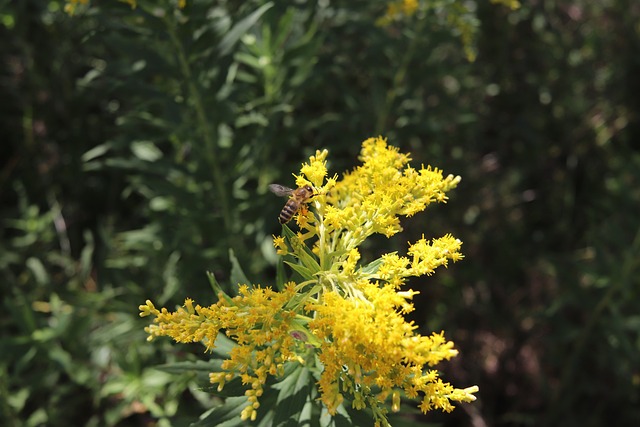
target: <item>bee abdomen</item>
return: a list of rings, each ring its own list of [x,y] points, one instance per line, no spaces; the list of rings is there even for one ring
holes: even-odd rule
[[[286,223],[291,220],[291,219],[296,212],[297,208],[296,204],[291,201],[290,201],[285,204],[285,205],[280,213],[279,218],[279,222],[282,224]]]

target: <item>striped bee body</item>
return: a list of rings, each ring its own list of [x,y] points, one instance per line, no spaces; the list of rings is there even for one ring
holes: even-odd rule
[[[308,185],[295,189],[296,190],[277,184],[271,184],[268,189],[279,196],[288,196],[290,197],[280,212],[278,219],[281,224],[284,224],[290,221],[295,214],[315,195],[312,187]]]

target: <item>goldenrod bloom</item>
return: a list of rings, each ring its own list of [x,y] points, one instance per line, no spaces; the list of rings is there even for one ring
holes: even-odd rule
[[[441,332],[422,337],[414,323],[405,321],[404,315],[413,310],[412,298],[418,291],[400,289],[407,277],[433,274],[436,268],[461,259],[459,240],[450,235],[429,239],[424,237],[408,245],[405,255],[390,253],[363,265],[358,247],[370,235],[377,233],[390,237],[401,230],[400,217],[415,215],[433,202],[446,202],[446,192],[455,187],[461,179],[430,167],[415,169],[409,165],[410,157],[380,138],[364,140],[360,155],[361,165],[339,179],[335,176],[327,178],[327,151],[317,151],[302,167],[296,181],[297,186],[312,185],[316,194],[309,210],[295,215],[300,232],[295,234],[285,226],[283,236],[273,236],[277,253],[296,259],[287,263],[303,279],[285,284],[280,291],[240,283],[238,296],[232,298],[219,291],[219,302],[209,307],[194,306],[190,299],[174,313],[156,309],[150,301],[140,307],[141,315],[155,315],[154,323],[145,329],[151,336],[169,336],[179,342],[202,342],[209,351],[214,348],[217,335],[222,331],[237,343],[219,371],[211,373],[209,380],[221,389],[236,376],[247,386],[247,404],[240,415],[244,419],[255,419],[268,376],[282,377],[288,364],[300,364],[319,372],[318,388],[321,401],[333,416],[346,401],[355,409],[370,408],[377,425],[387,425],[388,403],[393,411],[400,410],[400,395],[420,399],[419,408],[424,412],[434,409],[452,411],[454,402],[475,401],[476,386],[458,390],[442,380],[432,367],[457,355],[457,351]]]
[[[498,4],[502,4],[508,7],[513,10],[519,9],[521,5],[518,0],[491,0],[491,3]]]
[[[384,16],[378,19],[377,22],[378,25],[384,26],[388,25],[395,20],[399,20],[403,17],[409,17],[415,14],[419,6],[418,0],[396,0],[388,3]]]

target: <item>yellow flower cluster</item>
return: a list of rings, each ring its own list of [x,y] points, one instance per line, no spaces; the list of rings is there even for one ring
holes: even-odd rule
[[[259,406],[258,397],[262,394],[267,375],[282,376],[284,372],[284,363],[291,360],[299,360],[298,354],[303,348],[303,343],[299,340],[299,336],[290,332],[304,328],[296,322],[296,313],[285,306],[296,296],[295,283],[288,283],[282,292],[276,292],[268,288],[240,286],[238,296],[231,298],[219,291],[219,302],[209,307],[193,306],[193,300],[187,299],[183,307],[174,312],[170,312],[165,308],[158,310],[151,301],[147,300],[145,304],[139,307],[141,316],[155,315],[154,324],[146,327],[145,331],[149,334],[148,341],[158,336],[168,336],[181,343],[202,342],[208,350],[214,349],[216,339],[221,329],[239,345],[233,348],[229,358],[221,365],[225,372],[210,373],[210,382],[217,385],[220,392],[225,384],[236,376],[240,376],[244,385],[249,385],[249,390],[245,393],[249,400],[249,404],[242,413],[243,419],[256,419],[256,410]]]
[[[408,155],[399,153],[397,148],[388,146],[383,138],[370,138],[363,143],[360,160],[364,163],[346,176],[331,189],[331,194],[327,201],[326,220],[329,232],[339,235],[334,250],[347,249],[357,246],[371,234],[381,233],[389,237],[402,230],[399,216],[411,216],[423,210],[432,202],[442,202],[446,200],[445,193],[457,185],[461,178],[450,175],[443,179],[442,172],[437,169],[423,168],[417,170],[407,165],[410,159]]]
[[[383,405],[389,395],[397,394],[400,389],[410,398],[420,397],[422,401],[420,406],[424,412],[432,409],[453,410],[449,398],[456,390],[448,384],[442,382],[434,370],[424,371],[424,365],[433,366],[442,360],[447,360],[457,355],[452,342],[447,342],[442,333],[424,337],[415,333],[416,325],[405,321],[402,314],[412,310],[412,305],[408,301],[415,292],[398,293],[390,286],[381,287],[373,283],[365,283],[363,287],[363,296],[368,301],[344,297],[335,292],[328,292],[323,295],[321,302],[307,305],[306,310],[316,313],[316,318],[308,324],[311,332],[323,342],[319,356],[324,368],[319,383],[322,400],[331,414],[335,414],[344,399],[343,394],[349,394],[353,401],[352,406],[357,409],[371,408],[379,421],[384,422],[386,411]],[[455,400],[469,401],[474,400],[472,393],[476,389],[471,389]]]
[[[220,371],[211,373],[210,379],[221,390],[225,383],[238,376],[247,387],[248,403],[241,415],[243,419],[255,419],[268,375],[283,376],[286,363],[299,363],[319,373],[318,386],[321,401],[333,416],[347,400],[354,409],[370,408],[378,426],[387,426],[387,402],[393,411],[399,411],[401,395],[422,400],[418,407],[424,412],[434,409],[450,411],[455,401],[470,402],[478,387],[457,389],[440,379],[433,366],[457,355],[452,342],[446,340],[443,333],[421,336],[413,323],[405,320],[403,316],[413,310],[412,297],[419,292],[399,289],[407,277],[432,274],[436,268],[461,259],[459,240],[450,235],[428,240],[424,237],[408,245],[406,257],[392,252],[363,265],[358,247],[368,236],[377,233],[392,236],[401,230],[399,217],[413,215],[434,202],[446,202],[446,192],[455,187],[461,179],[428,167],[417,170],[408,165],[410,158],[381,138],[370,138],[363,143],[360,158],[362,164],[338,180],[337,176],[327,178],[327,151],[318,151],[302,167],[295,180],[298,186],[313,185],[315,195],[310,202],[312,209],[302,210],[295,217],[300,230],[296,235],[285,225],[283,236],[273,237],[278,254],[287,255],[287,264],[303,279],[285,285],[279,293],[268,288],[240,286],[239,296],[232,298],[219,291],[219,302],[209,307],[194,306],[190,300],[174,313],[156,309],[150,301],[140,307],[142,315],[155,315],[154,323],[145,329],[151,336],[169,336],[179,342],[201,342],[211,351],[221,329],[237,343]]]
[[[491,3],[496,4],[502,4],[508,7],[512,10],[516,10],[516,9],[520,8],[521,4],[518,0],[491,0]]]
[[[384,26],[391,24],[393,21],[401,19],[403,17],[409,17],[415,14],[418,8],[419,4],[418,0],[396,0],[388,3],[385,14],[377,20],[377,25]]]

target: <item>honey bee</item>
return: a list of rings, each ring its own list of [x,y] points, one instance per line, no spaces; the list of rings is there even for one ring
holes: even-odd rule
[[[294,189],[289,188],[278,184],[269,184],[269,190],[279,196],[289,196],[289,199],[284,206],[280,213],[278,218],[280,223],[284,224],[290,221],[293,216],[315,195],[312,187],[308,185]]]

